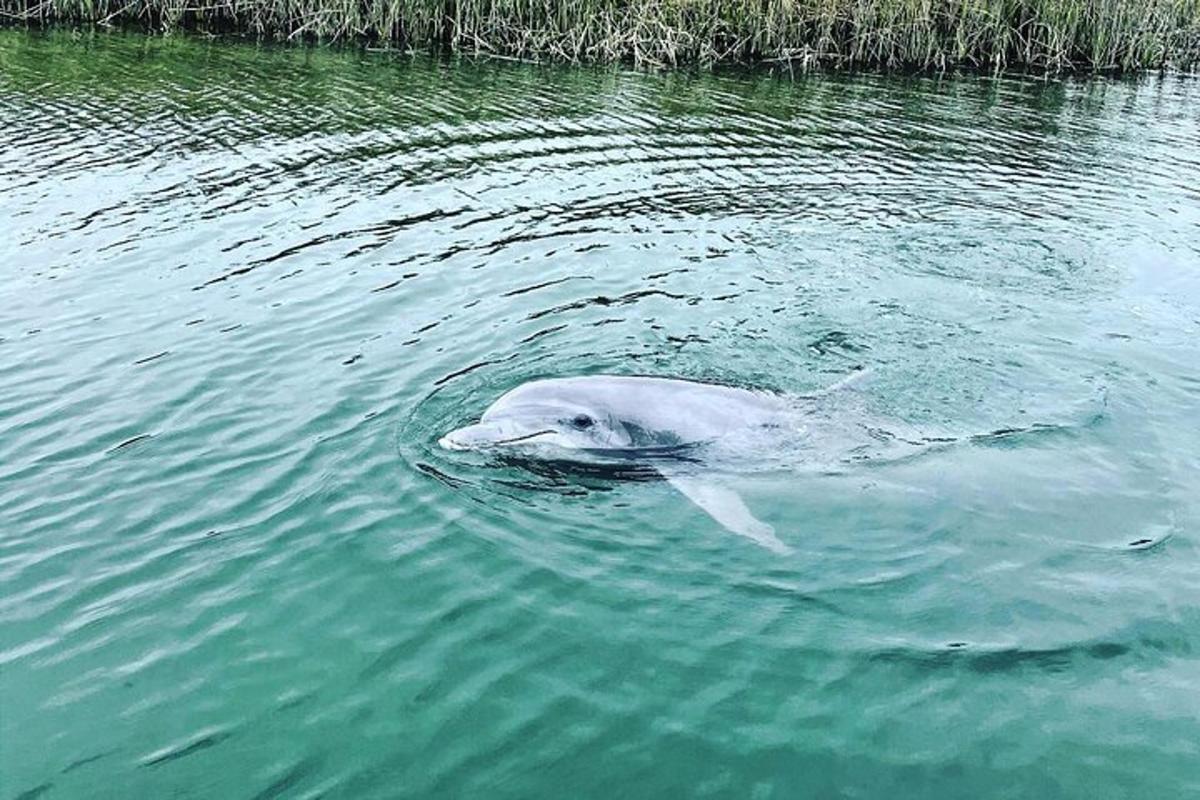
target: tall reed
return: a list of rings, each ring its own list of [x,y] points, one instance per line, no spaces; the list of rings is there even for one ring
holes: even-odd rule
[[[1200,64],[1200,0],[0,0],[0,14],[8,20],[137,23],[164,29],[237,30],[284,38],[389,40],[408,47],[438,47],[464,52],[524,57],[598,61],[626,60],[646,65],[710,64],[732,60],[764,60],[803,66],[816,64],[928,69],[962,66],[986,69],[1014,66],[1042,70],[1125,70],[1166,67],[1187,68]]]

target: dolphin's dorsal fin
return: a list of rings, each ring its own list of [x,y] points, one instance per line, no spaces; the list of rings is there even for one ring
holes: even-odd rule
[[[754,517],[741,498],[735,491],[706,479],[694,476],[664,474],[671,485],[727,529],[779,554],[791,553],[791,548],[778,539],[772,526]]]
[[[817,396],[827,395],[847,389],[855,387],[864,380],[872,373],[871,368],[860,366],[844,377],[817,393]]]

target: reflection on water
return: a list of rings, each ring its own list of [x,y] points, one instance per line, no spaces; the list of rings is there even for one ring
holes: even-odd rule
[[[3,796],[643,796],[972,795],[1169,797],[1200,791],[1196,518],[1200,493],[1200,136],[1197,82],[1181,78],[1055,83],[1014,79],[652,74],[400,58],[352,51],[260,48],[225,42],[0,31],[0,561],[1,769]],[[862,364],[875,371],[862,412],[960,436],[1048,421],[1063,431],[956,446],[898,464],[817,474],[772,470],[736,488],[797,552],[784,559],[729,535],[659,481],[533,473],[440,452],[436,437],[478,414],[499,392],[536,377],[603,372],[672,375],[804,394]]]

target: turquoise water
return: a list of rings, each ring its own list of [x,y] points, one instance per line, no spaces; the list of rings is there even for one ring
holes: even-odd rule
[[[849,797],[1162,798],[1200,795],[1200,213],[1200,82],[1182,78],[1081,82],[1020,79],[644,74],[115,35],[1,33],[0,44],[0,798],[537,797]],[[795,552],[783,557],[730,534],[663,482],[535,473],[439,450],[438,436],[474,418],[501,392],[535,377],[603,372],[676,376],[801,394],[829,384],[860,364],[873,370],[862,401],[879,418],[959,436],[1044,422],[1049,433],[946,448],[892,463],[744,475],[736,490]]]

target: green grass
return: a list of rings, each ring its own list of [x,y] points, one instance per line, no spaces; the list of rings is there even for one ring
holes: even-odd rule
[[[803,68],[814,64],[915,69],[954,68],[1112,71],[1170,67],[1184,70],[1200,64],[1200,0],[0,0],[0,13],[9,21],[135,23],[163,30],[188,29],[247,32],[281,38],[386,40],[408,47],[444,47],[457,52],[586,61],[630,61],[644,65],[711,64],[724,61],[776,61]]]

